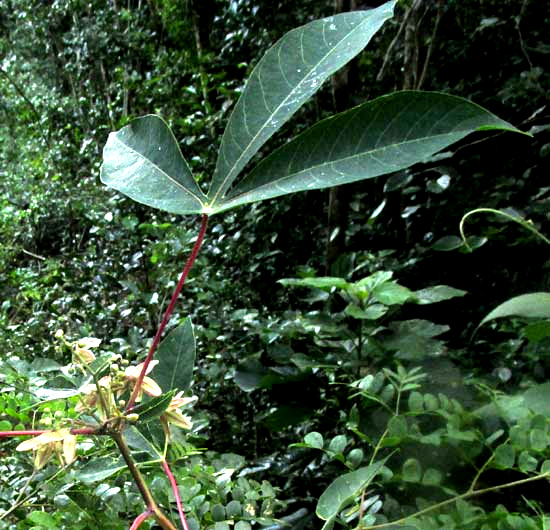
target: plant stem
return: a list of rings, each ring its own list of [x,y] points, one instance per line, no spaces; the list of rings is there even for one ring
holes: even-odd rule
[[[0,431],[0,438],[5,437],[27,436],[27,435],[31,436],[35,436],[40,435],[46,432],[49,432],[46,430],[23,430],[19,431]]]
[[[187,261],[163,318],[156,333],[144,363],[140,374],[138,378],[126,407],[126,412],[130,411],[133,407],[138,396],[148,367],[153,358],[159,344],[162,335],[173,311],[178,297],[185,283],[187,277],[195,261],[202,244],[208,223],[208,215],[204,214],[202,217],[200,230],[196,241],[189,257]]]
[[[141,524],[143,522],[149,517],[153,514],[150,510],[147,510],[141,514],[137,517],[136,518],[132,524],[129,530],[137,530]]]
[[[172,473],[167,462],[163,458],[162,462],[162,466],[170,482],[175,498],[178,510],[179,515],[183,530],[189,530],[189,529],[185,515],[182,505],[181,498],[175,478]]]
[[[147,508],[155,518],[160,526],[165,530],[176,530],[176,528],[162,512],[156,503],[141,473],[137,467],[132,457],[128,447],[121,433],[111,433],[111,436],[117,445],[120,452],[123,457],[125,462],[140,493],[146,504]]]
[[[16,430],[14,431],[0,431],[0,438],[5,437],[31,436],[38,436],[47,432],[49,432],[52,430]],[[70,432],[75,435],[92,435],[99,434],[95,428],[91,427],[87,427],[85,428],[71,429]]]
[[[454,502],[501,489],[521,485],[548,477],[550,476],[550,471],[536,476],[507,483],[478,490],[469,490],[462,494],[446,500],[421,510],[415,513],[397,520],[385,523],[369,526],[364,530],[370,530],[389,527],[403,523],[412,518],[434,511]]]
[[[517,223],[532,233],[541,240],[550,245],[550,240],[536,229],[531,221],[523,218],[515,216],[501,210],[490,208],[478,208],[466,213],[461,219],[459,227],[461,238],[468,249],[470,249],[464,230],[464,225],[467,218],[474,214],[481,213],[491,213]]]

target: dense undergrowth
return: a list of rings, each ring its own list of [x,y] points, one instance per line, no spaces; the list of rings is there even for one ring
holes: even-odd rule
[[[338,512],[340,528],[365,528],[399,520],[388,529],[544,529],[550,518],[544,487],[550,467],[550,430],[546,383],[549,379],[547,321],[495,320],[476,330],[482,318],[500,302],[520,293],[547,290],[547,246],[519,226],[491,216],[474,216],[465,227],[476,248],[470,253],[457,236],[460,218],[478,205],[516,211],[548,235],[548,74],[542,67],[550,15],[543,2],[478,2],[441,2],[447,33],[431,37],[439,9],[430,3],[417,26],[417,51],[423,58],[435,38],[425,87],[470,97],[534,136],[504,135],[466,140],[439,158],[379,180],[349,185],[345,248],[331,265],[326,265],[327,242],[338,234],[327,226],[328,192],[315,191],[257,204],[212,219],[205,244],[170,322],[177,324],[190,315],[198,344],[192,393],[199,397],[192,410],[193,430],[175,439],[169,454],[192,528],[320,528],[323,524],[315,513],[320,498],[337,478],[385,458],[383,468],[369,488],[350,491],[350,504],[325,505],[327,518]],[[61,329],[68,341],[99,336],[102,351],[133,361],[143,358],[199,227],[196,220],[148,209],[99,186],[98,175],[106,134],[144,112],[160,112],[175,129],[182,151],[203,183],[214,165],[215,142],[251,64],[267,46],[291,27],[328,13],[332,6],[235,2],[177,2],[81,3],[13,0],[0,8],[0,106],[3,116],[0,132],[0,293],[0,430],[30,428],[49,418],[77,418],[76,401],[36,403],[31,393],[63,375],[72,353],[54,336]],[[64,472],[54,463],[36,471],[27,455],[15,451],[17,440],[2,440],[0,467],[0,528],[127,528],[143,505],[138,491],[113,460],[111,441],[79,447],[80,458]],[[358,61],[350,81],[353,103],[402,86],[408,44],[399,38],[384,77],[375,84],[388,47],[412,5],[406,2]],[[327,86],[273,144],[332,111],[333,96]],[[152,491],[168,512],[176,513],[166,476],[152,465],[144,468]]]

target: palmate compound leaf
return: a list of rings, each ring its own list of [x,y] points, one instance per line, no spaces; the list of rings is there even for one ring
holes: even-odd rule
[[[101,168],[101,180],[105,184],[143,204],[173,213],[183,214],[202,213],[206,198],[198,186],[172,132],[163,120],[157,116],[148,115],[134,120],[120,130],[110,134],[103,152],[103,164]]]
[[[344,13],[312,22],[289,32],[267,51],[253,71],[232,113],[222,139],[218,159],[209,194],[210,207],[216,212],[217,205],[240,172],[259,149],[320,87],[325,80],[359,53],[368,43],[384,22],[392,16],[396,0],[392,0],[375,9]]]
[[[421,161],[476,131],[496,129],[521,132],[512,126],[476,104],[462,98],[445,94],[413,91],[403,91],[384,96],[324,120],[320,122],[277,150],[261,162],[229,192],[226,198],[217,206],[216,211],[222,211],[240,205],[305,190],[326,188],[394,172],[403,169]]]

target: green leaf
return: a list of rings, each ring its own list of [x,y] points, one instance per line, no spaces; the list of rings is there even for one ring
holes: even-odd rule
[[[538,462],[536,458],[531,455],[528,451],[522,451],[519,455],[518,462],[518,466],[523,473],[528,473],[532,472],[536,470],[538,466]]]
[[[214,212],[219,202],[243,168],[259,149],[320,87],[325,80],[359,53],[368,43],[384,22],[392,16],[396,0],[391,0],[378,8],[369,10],[344,13],[312,22],[287,33],[264,55],[253,71],[232,113],[223,135],[216,167],[208,196]]]
[[[546,460],[542,463],[540,472],[543,474],[550,473],[550,460]]]
[[[505,469],[507,468],[511,468],[514,466],[515,458],[515,451],[513,447],[507,444],[499,445],[495,450],[494,457],[494,462],[497,467]]]
[[[320,433],[316,432],[309,432],[304,438],[304,443],[311,447],[317,448],[318,449],[322,449],[324,444],[323,437]]]
[[[545,416],[550,416],[550,383],[546,383],[533,386],[526,391],[523,395],[523,404],[535,413],[544,415]]]
[[[411,166],[475,131],[489,129],[518,130],[471,101],[445,94],[405,91],[384,96],[324,120],[320,122],[277,150],[257,165],[252,172],[232,189],[225,200],[217,205],[216,212],[244,204],[304,190],[326,188],[394,172]]]
[[[27,516],[27,520],[31,521],[33,523],[45,528],[53,529],[57,529],[58,527],[53,516],[49,513],[41,511],[33,511]]]
[[[154,371],[153,378],[165,392],[174,389],[186,390],[193,380],[193,371],[196,353],[196,348],[194,332],[190,317],[187,317],[182,324],[170,332],[160,345],[157,355],[160,361]]]
[[[421,466],[418,460],[414,458],[408,458],[404,463],[402,469],[402,477],[403,481],[408,482],[421,482],[422,471]]]
[[[457,236],[443,236],[433,243],[432,248],[437,251],[450,251],[455,250],[461,247],[464,243],[462,239]]]
[[[414,293],[407,288],[394,282],[388,282],[377,285],[372,291],[372,295],[379,303],[386,305],[401,305],[410,300],[414,300],[415,296]]]
[[[355,468],[360,465],[363,460],[364,456],[363,450],[359,448],[355,448],[357,449],[352,449],[347,456],[347,461],[348,465],[350,465],[354,468]]]
[[[160,116],[148,115],[134,120],[117,132],[111,133],[103,150],[103,164],[101,168],[101,178],[102,182],[138,202],[173,213],[182,214],[202,213],[206,199],[197,184],[172,132]]]
[[[291,278],[278,280],[279,283],[285,286],[297,286],[315,288],[330,291],[336,288],[344,289],[349,285],[343,278],[337,277],[311,277],[309,278]]]
[[[82,468],[75,473],[76,477],[85,484],[90,484],[107,478],[126,468],[126,465],[123,460],[122,457],[115,461],[110,457],[104,457],[102,458],[95,458],[82,467]]]
[[[531,448],[535,451],[541,452],[547,448],[549,444],[549,439],[548,435],[544,429],[533,429],[529,434],[529,440]]]
[[[514,316],[529,318],[533,318],[550,319],[550,293],[546,292],[535,292],[514,297],[501,304],[494,309],[481,321],[480,326],[487,322],[498,318]]]
[[[348,441],[345,435],[336,435],[330,442],[328,448],[328,450],[334,453],[343,453],[344,450],[348,442]]]
[[[138,414],[140,420],[146,421],[159,416],[166,410],[171,401],[174,394],[174,390],[151,399],[135,407],[131,412]]]
[[[387,458],[373,464],[345,474],[335,479],[327,488],[320,497],[316,509],[317,516],[323,520],[328,520],[334,518],[340,511],[346,505],[357,496],[371,483],[374,478],[380,471]]]
[[[383,346],[397,352],[397,356],[402,359],[413,360],[417,360],[432,356],[436,356],[441,355],[445,346],[443,341],[433,338],[449,330],[449,326],[435,324],[429,321],[420,319],[411,319],[413,320],[391,322],[388,327],[393,333],[383,340]]]
[[[420,392],[414,391],[409,394],[408,401],[408,407],[411,412],[418,413],[424,411],[424,397]]]
[[[443,476],[440,470],[433,468],[428,468],[424,473],[422,480],[422,484],[427,485],[438,485],[442,482]]]
[[[145,452],[154,459],[161,458],[163,451],[158,447],[142,432],[135,426],[129,426],[124,431],[124,437],[129,447],[135,450]]]
[[[435,303],[457,297],[465,296],[468,292],[445,285],[439,285],[430,287],[413,292],[417,299],[417,303],[421,305]]]
[[[531,342],[539,342],[546,338],[546,337],[550,336],[550,320],[545,320],[541,321],[533,322],[525,326],[521,333]]]
[[[375,304],[368,306],[365,310],[355,304],[351,303],[345,308],[345,313],[353,318],[360,319],[375,320],[380,318],[390,310],[387,306],[380,304]]]

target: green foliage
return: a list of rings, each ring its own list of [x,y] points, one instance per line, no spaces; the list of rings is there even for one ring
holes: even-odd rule
[[[153,494],[173,521],[177,519],[175,499],[157,461],[164,455],[166,436],[156,423],[180,387],[199,395],[190,432],[173,431],[166,455],[173,468],[191,528],[318,528],[323,524],[356,529],[392,522],[395,528],[543,529],[549,522],[540,485],[548,472],[548,324],[529,300],[547,292],[545,255],[531,236],[514,229],[546,227],[548,127],[545,111],[548,77],[542,65],[547,22],[544,3],[485,2],[482,10],[469,2],[429,3],[416,27],[410,3],[400,3],[391,21],[386,8],[309,23],[332,10],[330,2],[153,2],[56,2],[49,6],[29,0],[13,0],[0,6],[0,113],[1,202],[0,306],[0,430],[19,430],[82,421],[75,408],[86,378],[66,366],[74,352],[51,338],[59,328],[72,337],[103,336],[102,353],[90,369],[97,379],[110,374],[119,357],[132,361],[143,357],[180,264],[178,256],[193,245],[196,227],[174,215],[149,212],[117,195],[107,201],[96,183],[99,150],[108,132],[130,124],[110,137],[110,148],[149,169],[138,186],[140,196],[157,194],[169,212],[202,212],[213,206],[217,212],[252,201],[369,177],[384,130],[371,113],[402,105],[405,121],[388,119],[396,128],[428,133],[424,156],[388,139],[390,148],[402,147],[390,161],[391,169],[421,162],[381,180],[350,185],[349,225],[341,227],[349,245],[334,265],[321,274],[326,233],[324,196],[314,191],[268,204],[257,202],[219,216],[169,324],[173,330],[162,343],[153,376],[166,392],[137,406],[138,424],[127,424],[124,436]],[[78,461],[60,470],[52,461],[36,472],[13,439],[2,439],[0,470],[0,528],[127,528],[144,503],[109,440],[81,436]],[[377,45],[357,57],[358,72],[346,70],[357,108],[331,118],[334,96],[321,83],[344,57],[322,58],[303,79],[295,101],[269,114],[260,97],[282,95],[280,74],[295,74],[294,36],[302,35],[311,54],[323,52],[314,24],[330,29],[343,19],[354,56],[372,37]],[[450,146],[464,131],[449,131],[444,153],[428,156],[437,147],[422,119],[448,105],[505,129],[511,126],[469,102],[472,98],[513,123],[524,122],[533,138],[508,135]],[[454,236],[459,218],[477,203],[524,221],[519,224],[478,218],[466,242]],[[424,87],[448,94],[398,93],[373,99],[402,85],[411,58],[427,56]],[[309,24],[283,38],[253,70],[244,90],[243,78],[273,40],[296,24]],[[215,169],[216,149],[231,107],[234,111],[222,139],[222,154]],[[275,52],[292,57],[282,68],[271,69]],[[440,8],[444,12],[445,34],[432,29]],[[351,152],[369,163],[366,170],[345,157]],[[347,24],[359,20],[369,29],[355,34]],[[412,49],[403,16],[417,35]],[[127,146],[138,146],[147,156],[129,155]],[[114,145],[117,135],[136,144]],[[469,340],[484,314],[485,325]],[[137,118],[152,111],[165,117]],[[246,127],[262,131],[249,138]],[[216,173],[209,193],[207,176]]]

